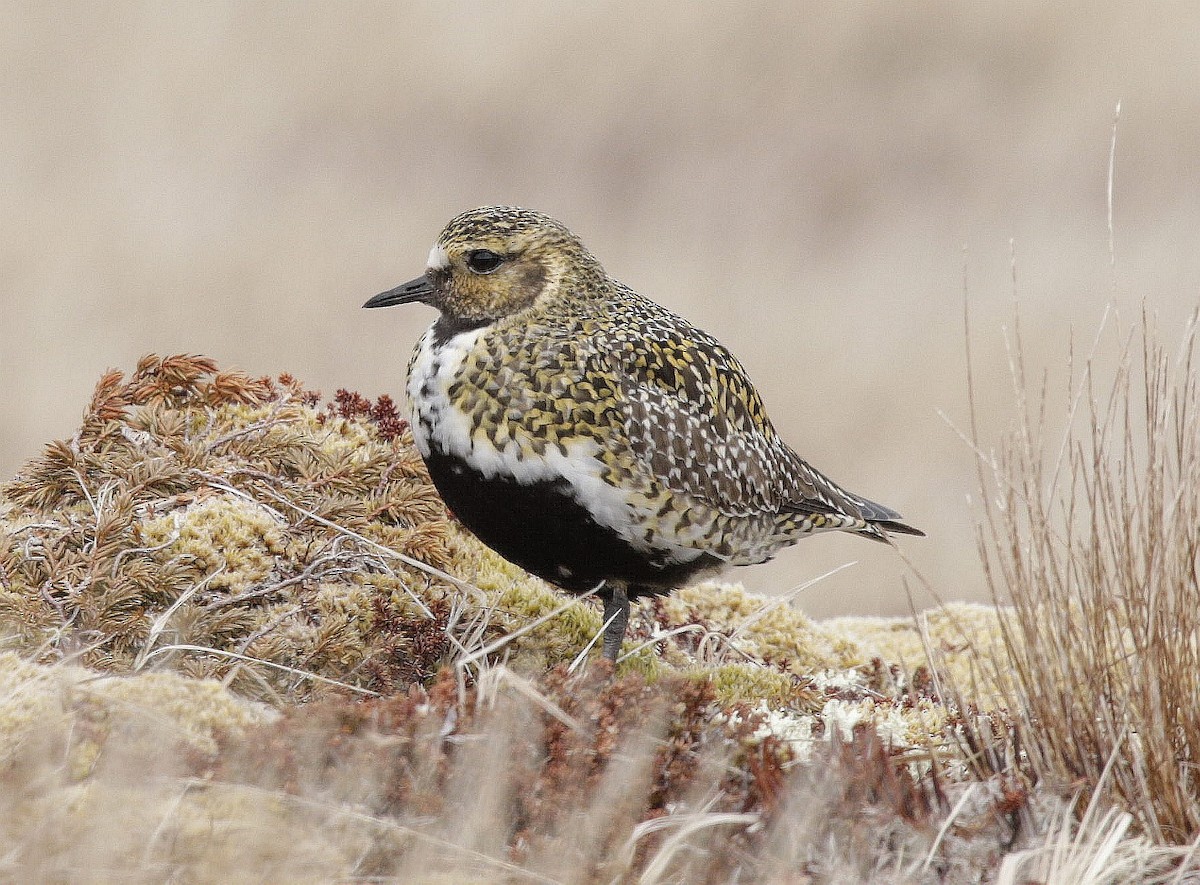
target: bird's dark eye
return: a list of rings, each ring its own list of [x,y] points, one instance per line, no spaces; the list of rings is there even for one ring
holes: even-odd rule
[[[479,274],[487,274],[496,270],[503,263],[504,257],[487,249],[472,250],[467,256],[466,263],[468,268],[473,272]]]

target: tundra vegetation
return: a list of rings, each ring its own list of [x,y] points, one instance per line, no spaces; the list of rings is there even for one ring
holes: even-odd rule
[[[1102,378],[1086,357],[1074,359],[1062,404],[1041,381],[1027,382],[1018,337],[1013,348],[1013,431],[992,448],[964,429],[980,460],[980,551],[997,605],[948,604],[904,619],[843,618],[816,624],[795,607],[796,592],[766,599],[728,583],[706,583],[638,606],[616,672],[589,647],[602,627],[597,602],[569,598],[504,562],[458,528],[433,490],[393,403],[339,391],[328,403],[293,377],[253,378],[195,356],[145,357],[131,373],[103,376],[73,438],[51,443],[0,490],[0,877],[12,881],[714,883],[1184,882],[1200,866],[1195,771],[1200,740],[1200,615],[1196,571],[1200,540],[1200,451],[1192,327],[1172,352],[1141,322],[1115,372]]]

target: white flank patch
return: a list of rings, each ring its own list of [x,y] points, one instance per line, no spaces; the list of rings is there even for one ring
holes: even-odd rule
[[[500,449],[484,437],[474,437],[471,419],[451,404],[448,393],[466,357],[485,330],[479,329],[459,333],[435,349],[431,328],[419,342],[407,388],[411,411],[411,424],[415,445],[426,458],[433,449],[458,458],[487,478],[510,478],[523,483],[564,480],[571,486],[575,500],[586,509],[597,523],[610,529],[636,548],[647,549],[642,526],[624,493],[603,480],[604,464],[598,457],[601,448],[591,439],[575,440],[565,444],[566,454],[557,446],[547,446],[543,456],[521,456],[520,445],[511,439]],[[678,545],[660,538],[654,547],[669,549],[674,562],[688,562],[701,555],[700,549]]]
[[[442,270],[449,267],[450,263],[448,255],[443,247],[439,244],[435,244],[430,251],[427,263],[427,270]]]

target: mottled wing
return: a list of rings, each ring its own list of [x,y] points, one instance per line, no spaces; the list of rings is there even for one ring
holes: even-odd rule
[[[645,467],[671,491],[694,496],[720,512],[734,517],[787,512],[849,516],[880,524],[885,531],[920,532],[897,522],[897,512],[846,491],[808,464],[778,437],[758,394],[741,364],[719,341],[661,307],[629,291],[633,311],[626,317],[628,336],[616,332],[611,340],[596,342],[603,349],[591,358],[601,360],[618,386],[629,445]]]
[[[780,512],[793,500],[827,511],[833,508],[820,502],[819,490],[804,473],[793,474],[791,451],[779,440],[743,367],[721,343],[654,304],[642,301],[643,308],[630,321],[639,327],[627,339],[619,334],[595,357],[617,381],[629,445],[644,466],[670,490],[696,497],[721,512],[735,517]]]
[[[883,529],[912,533],[916,532],[909,527],[891,523],[901,517],[896,511],[847,491],[836,484],[789,450],[793,466],[792,473],[798,482],[799,493],[786,493],[783,509],[798,512],[820,514],[841,514],[859,517],[869,522],[882,524]]]

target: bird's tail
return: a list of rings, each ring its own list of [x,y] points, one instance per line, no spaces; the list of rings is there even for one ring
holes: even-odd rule
[[[866,528],[859,532],[862,536],[885,543],[891,543],[888,535],[893,534],[903,534],[924,537],[926,533],[916,528],[893,519],[887,520],[877,520],[869,521]]]

